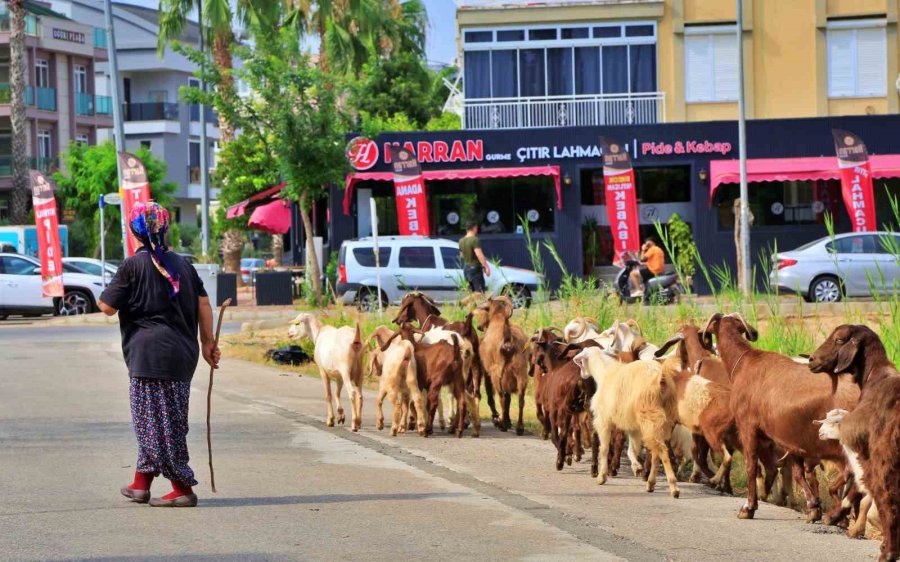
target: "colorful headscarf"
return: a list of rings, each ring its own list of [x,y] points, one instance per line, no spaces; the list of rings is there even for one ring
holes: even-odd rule
[[[139,202],[132,208],[129,224],[133,234],[149,252],[152,260],[157,269],[170,283],[170,296],[174,297],[180,291],[179,273],[167,263],[164,257],[167,247],[165,241],[165,235],[169,225],[169,212],[153,200],[147,203]]]

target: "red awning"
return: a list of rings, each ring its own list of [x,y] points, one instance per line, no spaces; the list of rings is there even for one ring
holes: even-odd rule
[[[284,199],[275,199],[274,201],[258,206],[252,213],[248,222],[248,226],[255,229],[261,230],[270,234],[285,234],[290,231],[291,225],[291,219],[290,202]]]
[[[283,183],[255,194],[249,198],[227,208],[226,213],[226,218],[231,219],[245,215],[248,207],[253,203],[257,202],[277,194],[287,185]]]
[[[531,176],[553,176],[557,197],[557,208],[562,210],[562,197],[560,179],[560,166],[538,166],[536,167],[496,168],[476,168],[456,170],[423,171],[423,177],[424,181],[442,180],[520,177]],[[360,181],[372,180],[383,181],[393,181],[393,174],[389,172],[358,172],[353,174],[349,174],[346,179],[343,209],[344,215],[349,215],[351,206],[353,189],[355,184]]]
[[[786,181],[841,179],[836,155],[826,157],[779,158],[769,159],[747,159],[747,182]],[[736,184],[740,182],[739,160],[711,160],[710,165],[710,201],[720,184]],[[900,177],[900,155],[873,155],[869,157],[874,178]]]

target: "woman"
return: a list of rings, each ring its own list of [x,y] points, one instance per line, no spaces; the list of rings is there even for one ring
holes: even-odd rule
[[[187,442],[190,383],[201,351],[206,362],[217,369],[220,354],[213,337],[213,317],[207,294],[195,269],[166,246],[165,237],[170,220],[166,208],[152,202],[136,204],[131,213],[129,224],[131,232],[142,245],[134,255],[123,262],[112,281],[100,297],[100,309],[107,315],[119,314],[123,353],[130,377],[130,398],[132,418],[138,446],[138,457],[133,483],[121,489],[121,493],[133,501],[163,507],[195,507],[198,500],[191,487],[197,484],[189,464]],[[150,488],[153,478],[161,474],[172,482],[172,491],[163,497],[150,499]],[[199,324],[201,346],[196,342]]]

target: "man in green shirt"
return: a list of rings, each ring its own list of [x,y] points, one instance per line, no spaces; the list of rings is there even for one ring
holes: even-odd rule
[[[464,263],[464,272],[465,278],[472,292],[485,293],[485,275],[490,277],[490,266],[483,253],[478,235],[478,223],[472,222],[467,225],[466,235],[459,241],[460,254]]]

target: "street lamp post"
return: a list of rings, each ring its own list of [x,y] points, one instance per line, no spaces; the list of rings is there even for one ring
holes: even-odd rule
[[[750,296],[751,290],[750,267],[750,238],[749,199],[747,177],[746,132],[743,51],[743,33],[742,0],[736,0],[736,27],[738,70],[738,136],[740,179],[740,246],[739,250],[740,260],[740,267],[737,273],[740,287],[744,295]]]
[[[110,85],[110,90],[114,127],[115,144],[117,152],[123,152],[125,148],[125,140],[121,99],[119,95],[119,77],[111,0],[104,0],[104,11],[107,39],[107,46],[109,63]],[[128,258],[128,245],[126,225],[126,217],[121,212],[121,227],[123,246],[123,257]],[[117,156],[117,183],[116,190],[120,191],[122,187],[122,172],[120,160]]]
[[[206,107],[202,102],[199,106],[200,143],[201,177],[201,251],[204,257],[209,255],[209,239],[210,235],[209,220],[209,194],[208,143],[206,127]],[[198,1],[199,48],[201,55],[205,56],[204,26],[202,19],[202,1]],[[206,69],[201,67],[201,75],[200,88],[202,92],[206,93],[206,85],[205,78],[202,73]],[[203,63],[205,66],[205,58]]]

